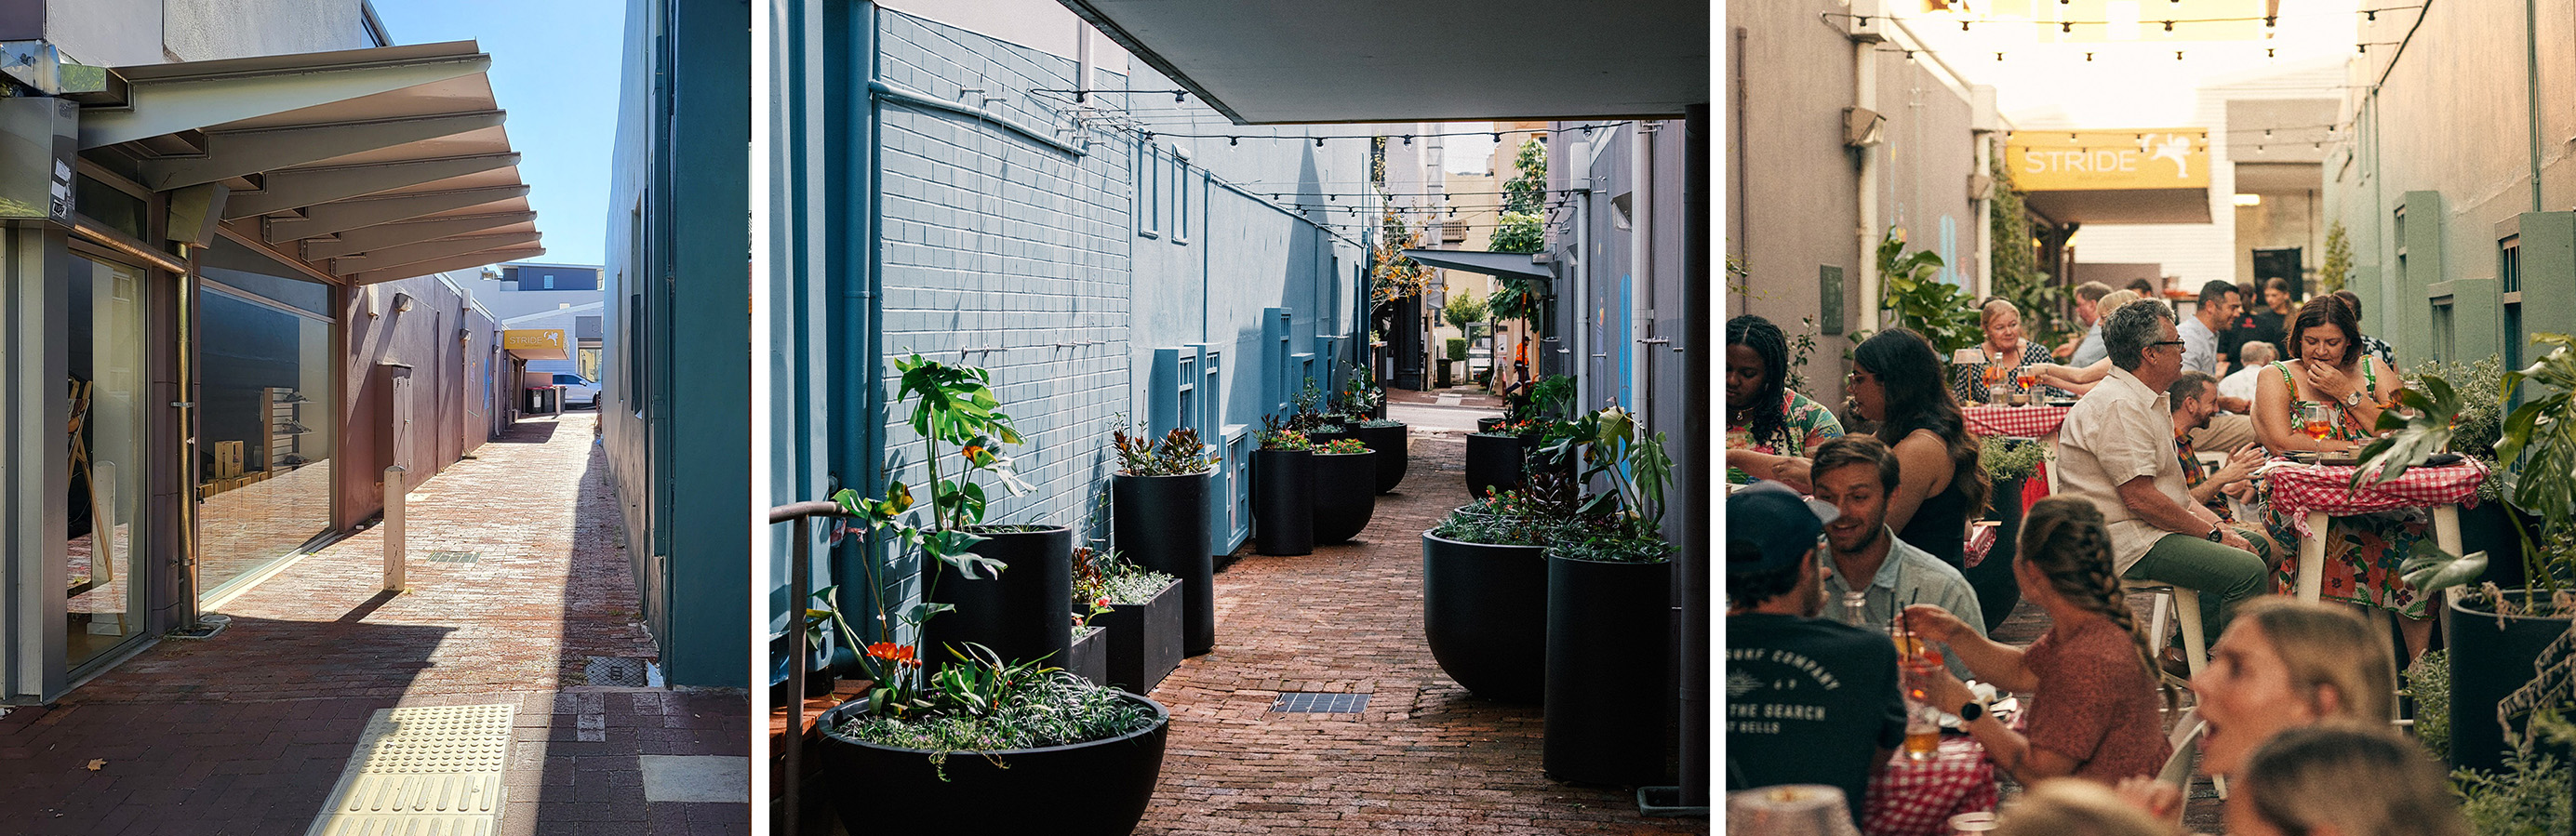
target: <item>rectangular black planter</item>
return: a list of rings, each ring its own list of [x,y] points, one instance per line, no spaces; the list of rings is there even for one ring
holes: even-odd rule
[[[1060,664],[1062,668],[1094,684],[1107,684],[1107,660],[1110,632],[1094,623],[1092,631],[1073,639],[1068,655]]]
[[[1138,605],[1119,605],[1091,620],[1093,624],[1107,628],[1107,684],[1142,695],[1147,694],[1177,667],[1183,657],[1183,589],[1178,581],[1168,584],[1147,603]]]

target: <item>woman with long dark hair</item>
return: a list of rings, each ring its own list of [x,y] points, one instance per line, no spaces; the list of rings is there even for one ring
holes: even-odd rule
[[[1743,482],[1753,478],[1775,479],[1803,492],[1809,492],[1804,463],[1826,441],[1845,434],[1840,421],[1825,406],[1787,388],[1788,345],[1781,330],[1765,318],[1749,314],[1730,319],[1727,324],[1727,424],[1726,447],[1729,482]]]
[[[1847,390],[1858,416],[1877,423],[1876,436],[1894,451],[1900,470],[1899,487],[1889,498],[1886,522],[1902,540],[1956,567],[1962,566],[1966,521],[1984,515],[1991,487],[1979,463],[1980,441],[1965,428],[1964,412],[1945,382],[1940,360],[1927,339],[1909,329],[1897,328],[1880,332],[1856,348]]]
[[[2158,665],[2126,602],[2101,513],[2085,498],[2058,496],[2035,503],[2021,530],[2014,571],[2025,599],[2038,603],[2050,616],[2050,630],[2026,649],[1984,638],[1950,612],[1933,605],[1908,606],[1903,617],[1919,637],[1948,644],[1976,676],[2002,690],[2035,694],[2025,729],[2019,731],[1968,707],[1973,697],[1969,689],[1940,665],[1906,672],[1907,683],[1932,705],[1960,713],[1964,726],[2008,774],[2026,786],[2046,778],[2072,776],[2109,784],[2157,773],[2171,752],[2157,707]],[[2175,694],[2167,688],[2164,701],[2171,706]]]

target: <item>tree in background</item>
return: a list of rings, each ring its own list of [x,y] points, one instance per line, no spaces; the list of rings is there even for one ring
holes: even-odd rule
[[[1447,300],[1442,312],[1444,319],[1447,323],[1464,331],[1471,325],[1484,322],[1489,312],[1488,305],[1469,291],[1463,291]]]
[[[1520,146],[1515,159],[1518,173],[1503,185],[1504,199],[1502,210],[1507,213],[1520,213],[1536,216],[1545,203],[1547,164],[1545,145],[1533,137]]]
[[[2339,220],[2330,225],[2325,245],[2325,260],[2318,273],[2316,293],[2332,293],[2346,286],[2352,266],[2352,254],[2345,226]]]

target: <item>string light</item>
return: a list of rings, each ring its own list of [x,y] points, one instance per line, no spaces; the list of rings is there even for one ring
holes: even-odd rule
[[[2086,62],[2092,62],[2094,59],[2094,52],[2086,52],[2084,53]]]
[[[2168,33],[2174,32],[2175,21],[2171,20],[2163,20],[2163,30]]]

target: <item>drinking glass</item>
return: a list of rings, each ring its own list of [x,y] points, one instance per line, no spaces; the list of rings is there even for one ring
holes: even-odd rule
[[[1906,698],[1906,731],[1902,747],[1904,758],[1913,761],[1927,761],[1937,757],[1941,734],[1939,719],[1942,713],[1940,709],[1915,698],[1910,691]]]
[[[2333,413],[2323,404],[2305,404],[2300,409],[2301,430],[2314,440],[2321,441],[2334,432]]]

